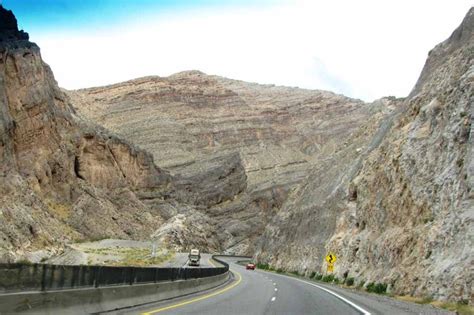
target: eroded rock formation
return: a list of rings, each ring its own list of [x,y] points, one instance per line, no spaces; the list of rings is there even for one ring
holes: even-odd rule
[[[358,160],[354,167],[331,172],[331,166],[316,168],[267,227],[257,254],[258,258],[277,267],[306,273],[325,270],[324,254],[332,250],[337,256],[336,273],[341,279],[344,275],[368,282],[386,282],[393,293],[445,299],[472,301],[474,250],[473,147],[474,81],[474,9],[471,9],[462,23],[446,41],[436,46],[430,53],[421,75],[412,92],[382,127],[381,141],[375,141],[362,160]],[[346,179],[340,187],[329,178],[338,178],[337,171],[342,171]],[[325,186],[319,183],[329,181],[329,191],[321,193]],[[341,156],[332,156],[337,161],[341,161]]]
[[[194,206],[196,210],[192,219],[186,214],[174,222],[181,222],[186,216],[186,226],[195,222],[206,222],[217,234],[217,241],[223,251],[244,254],[252,254],[266,224],[278,211],[295,185],[305,178],[309,169],[333,159],[340,144],[354,157],[359,156],[370,138],[368,133],[360,138],[357,144],[340,139],[349,139],[369,118],[375,124],[389,113],[382,101],[369,104],[329,92],[248,83],[204,74],[198,71],[186,71],[166,78],[156,77],[147,77],[108,86],[67,92],[77,111],[87,118],[99,123],[153,153],[156,163],[174,175],[174,191],[170,197]],[[168,219],[184,211],[173,211],[161,214]],[[185,237],[181,234],[174,239],[179,243],[193,236]],[[340,161],[344,165],[351,160]]]
[[[74,91],[60,91],[49,68],[42,60],[39,49],[18,26],[12,13],[0,7],[0,260],[9,261],[23,257],[37,260],[73,240],[107,237],[157,240],[180,251],[199,246],[202,251],[250,254],[274,267],[308,273],[325,270],[324,256],[329,250],[337,254],[336,274],[367,281],[386,282],[393,293],[472,301],[474,151],[473,146],[474,18],[472,9],[452,36],[432,50],[418,82],[407,99],[383,98],[370,104],[328,92],[255,84],[189,71],[166,77],[146,77],[108,86]]]
[[[59,89],[50,69],[42,60],[38,46],[30,42],[26,33],[17,29],[17,22],[12,13],[0,7],[0,216],[0,253],[2,261],[9,261],[23,257],[39,260],[45,254],[45,249],[57,250],[68,241],[86,238],[99,238],[113,235],[124,238],[148,238],[164,221],[158,212],[145,205],[138,195],[149,193],[151,199],[163,199],[162,193],[169,183],[171,176],[155,166],[151,155],[134,147],[101,128],[78,119],[69,103],[68,97]]]

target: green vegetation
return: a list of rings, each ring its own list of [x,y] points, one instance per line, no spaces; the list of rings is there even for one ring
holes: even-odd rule
[[[358,285],[358,288],[363,288],[365,284],[365,280],[361,280]]]
[[[322,281],[325,282],[333,282],[334,278],[335,278],[333,274],[328,274],[330,275],[326,275],[322,277]]]
[[[350,286],[354,285],[354,278],[352,277],[350,277],[345,280],[345,284],[348,286]]]
[[[173,257],[174,253],[170,252],[163,253],[154,257],[150,257],[150,250],[147,248],[125,248],[122,252],[125,256],[123,260],[112,264],[118,266],[147,266],[156,265],[168,260]]]
[[[460,315],[474,315],[474,307],[468,305],[467,301],[455,302],[449,302],[435,301],[430,303],[431,304],[437,307],[438,307],[451,311],[453,311]]]
[[[257,262],[256,267],[259,269],[267,270],[268,268],[268,264],[258,263]]]
[[[378,294],[385,294],[387,290],[387,284],[383,283],[377,283],[371,282],[366,286],[366,290],[369,292],[375,293]]]
[[[103,261],[103,264],[111,266],[149,266],[158,265],[165,261],[170,260],[174,256],[174,252],[168,251],[158,252],[155,257],[151,257],[151,252],[149,248],[109,247],[102,248],[88,248],[82,249],[86,254],[99,255],[107,259]],[[88,257],[88,264],[93,264],[93,257]]]
[[[459,302],[453,302],[435,301],[430,297],[423,297],[423,298],[408,296],[395,296],[395,298],[403,301],[415,303],[420,304],[430,304],[436,307],[444,309],[455,312],[460,315],[474,315],[474,307],[468,305],[468,301],[464,300]]]
[[[323,277],[323,275],[318,273],[316,273],[316,274],[313,278],[314,280],[318,280],[321,281]]]
[[[75,240],[75,243],[81,244],[84,243],[89,243],[96,242],[109,238],[106,236],[93,236],[93,237],[81,239]]]
[[[300,276],[299,272],[296,270],[292,271],[290,273],[296,276]]]
[[[281,268],[276,269],[268,264],[264,263],[257,263],[256,266],[258,269],[262,269],[263,270],[276,272],[280,274],[286,273],[286,271]],[[292,274],[299,275],[297,271],[293,271]]]
[[[270,266],[269,264],[263,263],[257,263],[256,266],[259,269],[265,270],[269,270],[269,271],[273,270]]]

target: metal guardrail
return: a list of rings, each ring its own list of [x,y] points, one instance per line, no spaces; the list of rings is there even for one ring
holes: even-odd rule
[[[119,285],[128,285],[152,283],[156,283],[162,281],[169,281],[182,280],[214,276],[225,273],[229,270],[229,265],[225,262],[214,256],[213,259],[223,265],[222,267],[189,268],[183,267],[176,268],[132,267],[93,266],[71,265],[27,264],[15,263],[17,264],[0,264],[0,293],[7,293],[23,291],[42,291],[94,287],[99,287]]]

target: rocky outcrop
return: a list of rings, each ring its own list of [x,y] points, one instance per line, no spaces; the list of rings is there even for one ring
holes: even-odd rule
[[[462,300],[472,302],[472,265],[474,261],[473,226],[474,211],[473,188],[473,136],[474,92],[474,9],[471,9],[462,23],[449,39],[435,47],[430,53],[419,80],[413,90],[393,116],[391,124],[382,124],[374,139],[378,139],[355,168],[342,170],[347,178],[338,189],[334,183],[322,187],[318,184],[338,175],[327,166],[314,170],[307,180],[285,204],[279,214],[267,227],[258,250],[257,257],[278,267],[307,273],[325,271],[324,255],[331,250],[338,256],[335,273],[340,277],[348,276],[369,282],[386,282],[393,293],[432,297],[436,299]],[[334,194],[318,193],[327,186]],[[334,156],[338,162],[342,157]]]
[[[154,165],[152,156],[94,125],[80,120],[70,105],[68,97],[59,89],[50,69],[42,60],[38,46],[28,41],[27,33],[18,30],[16,20],[12,13],[0,7],[0,216],[0,260],[9,261],[24,257],[40,257],[30,254],[36,250],[47,248],[57,252],[65,242],[87,238],[99,238],[112,235],[123,238],[148,238],[164,221],[157,211],[148,206],[140,199],[139,195],[152,194],[152,199],[160,203],[165,189],[169,184],[171,176]]]
[[[339,223],[347,226],[336,236],[327,245],[340,251],[345,258],[341,265],[359,276],[372,280],[377,278],[391,284],[394,292],[405,294],[426,295],[438,298],[472,301],[473,274],[471,268],[474,262],[474,225],[474,208],[472,170],[474,164],[472,154],[474,137],[472,123],[474,111],[474,9],[471,9],[461,25],[449,39],[437,46],[431,51],[419,80],[406,102],[406,110],[381,146],[368,158],[359,174],[353,181],[353,189],[357,192],[354,220],[348,222],[341,218]]]
[[[166,78],[156,77],[146,77],[108,86],[67,92],[76,110],[85,117],[102,125],[151,152],[156,162],[174,176],[173,191],[169,197],[191,205],[200,213],[195,221],[186,217],[187,222],[205,222],[218,237],[211,242],[218,244],[221,251],[252,255],[256,243],[269,219],[273,217],[295,185],[305,178],[309,169],[326,161],[335,151],[342,139],[347,139],[368,119],[378,113],[377,120],[385,115],[384,104],[369,104],[329,92],[248,83],[205,74],[198,71],[186,71]],[[179,230],[187,210],[169,209],[163,215],[171,220],[173,215],[182,215],[172,221]],[[362,152],[351,146],[353,155],[357,156]],[[363,147],[370,138],[366,137],[358,143]],[[193,240],[189,232],[189,238],[182,236],[175,238]]]
[[[18,26],[12,13],[0,8],[0,247],[0,260],[5,261],[26,257],[36,261],[72,240],[107,237],[155,240],[178,251],[196,247],[204,251],[255,255],[256,259],[278,268],[305,273],[325,271],[324,255],[330,250],[338,256],[335,272],[338,277],[354,277],[359,281],[388,283],[391,292],[446,299],[472,301],[474,162],[472,118],[474,113],[473,8],[450,38],[432,50],[417,84],[406,99],[384,98],[369,104],[329,92],[248,83],[191,71],[179,73],[166,78],[146,77],[108,86],[65,92],[58,88],[50,69],[42,60],[39,49]]]
[[[337,221],[345,209],[349,183],[360,170],[364,160],[380,143],[392,125],[394,118],[400,111],[403,100],[392,98],[386,98],[374,102],[374,107],[379,109],[363,126],[335,148],[334,153],[308,171],[308,177],[298,185],[266,227],[265,232],[259,241],[256,257],[259,261],[270,263],[276,268],[307,273],[320,270],[326,251],[326,244],[335,232],[337,228]]]

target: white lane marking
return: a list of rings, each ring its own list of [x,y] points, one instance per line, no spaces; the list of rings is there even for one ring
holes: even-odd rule
[[[351,306],[358,310],[364,315],[370,315],[372,314],[368,311],[359,306],[345,298],[338,294],[330,290],[320,286],[307,281],[302,280],[284,275],[276,274],[278,276],[289,278],[318,288],[328,293],[333,295]]]
[[[276,288],[273,290],[278,291],[278,289]]]
[[[271,301],[275,301],[276,297],[272,297]]]
[[[276,286],[276,283],[273,283],[274,286]]]

